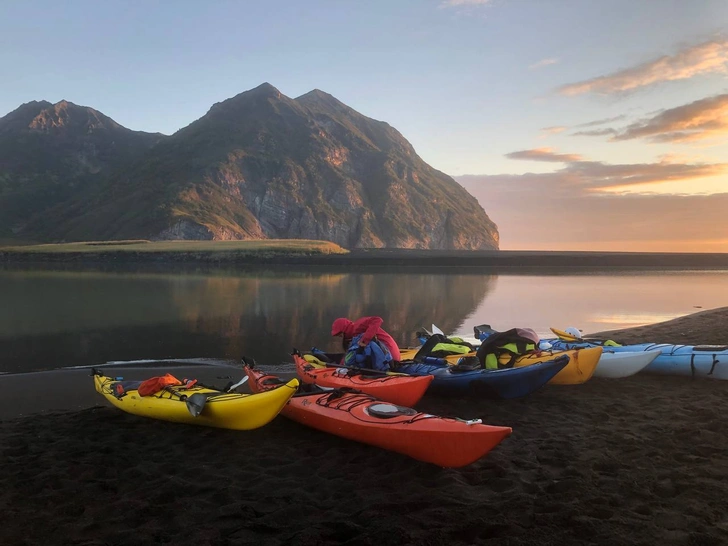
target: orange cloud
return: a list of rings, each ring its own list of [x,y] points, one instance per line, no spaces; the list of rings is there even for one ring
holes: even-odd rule
[[[528,173],[521,175],[500,175],[502,180],[509,179],[514,189],[520,180],[529,184],[536,180],[539,185],[549,185],[552,192],[577,192],[583,195],[616,191],[632,186],[684,181],[728,174],[728,163],[679,162],[675,156],[663,157],[661,161],[656,163],[630,164],[612,164],[596,161],[584,160],[579,154],[559,154],[549,147],[508,153],[506,158],[567,163],[564,167],[553,173],[538,174]]]
[[[727,252],[726,237],[728,230],[728,193],[709,195],[652,195],[603,193],[590,190],[603,183],[619,184],[620,173],[628,179],[636,173],[672,176],[687,178],[707,172],[684,165],[672,175],[666,167],[638,166],[614,166],[592,165],[577,171],[565,169],[556,173],[512,175],[472,175],[455,177],[480,203],[499,227],[501,249],[562,250],[658,251]],[[534,208],[523,203],[537,204],[544,214],[534,214]],[[728,165],[722,165],[723,172],[728,171]]]
[[[713,40],[684,49],[672,56],[663,56],[657,59],[607,75],[563,86],[557,89],[560,94],[571,96],[590,92],[604,94],[611,94],[628,91],[668,81],[688,79],[698,75],[727,72],[728,58],[728,40]]]
[[[548,134],[558,134],[567,130],[568,128],[565,126],[549,126],[551,127],[546,127],[541,129],[542,132]]]
[[[723,94],[698,100],[685,105],[663,111],[652,118],[633,123],[617,134],[611,139],[617,141],[644,138],[654,142],[689,142],[728,135],[728,94]]]
[[[505,155],[507,157],[513,159],[553,162],[578,162],[583,158],[577,154],[557,154],[552,148],[544,147],[545,148],[540,148],[513,152]]]
[[[720,175],[728,172],[728,163],[715,164],[662,162],[657,163],[637,164],[610,164],[593,161],[580,161],[568,165],[562,170],[566,173],[577,176],[581,180],[583,188],[594,191],[622,188],[632,185],[643,184],[657,184],[665,182],[683,181]]]

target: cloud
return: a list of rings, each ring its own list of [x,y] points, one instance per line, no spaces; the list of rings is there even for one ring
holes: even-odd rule
[[[491,0],[443,0],[439,6],[441,8],[459,7],[470,6],[485,5],[491,2]]]
[[[584,160],[579,154],[560,154],[548,147],[514,152],[504,155],[508,158],[541,161],[561,162],[567,164],[555,173],[514,175],[527,180],[532,176],[545,181],[555,180],[559,183],[554,185],[562,189],[568,187],[570,192],[576,189],[583,194],[598,192],[613,192],[634,185],[641,185],[690,180],[728,174],[728,163],[680,162],[676,156],[670,155],[662,157],[660,162],[635,164],[611,164],[598,161]]]
[[[723,94],[695,101],[691,103],[674,108],[665,110],[650,118],[631,124],[614,136],[612,140],[619,141],[640,138],[645,138],[653,142],[692,142],[705,139],[724,136],[728,134],[728,94]]]
[[[728,40],[713,40],[686,48],[671,56],[666,55],[651,61],[606,75],[562,86],[557,91],[563,95],[572,96],[586,93],[611,94],[623,92],[664,82],[691,78],[695,76],[713,73],[726,73],[728,62]]]
[[[529,65],[529,69],[535,69],[540,68],[546,66],[555,64],[559,62],[559,59],[555,58],[545,58],[533,64]]]
[[[593,121],[575,125],[574,128],[583,128],[596,126],[621,120],[627,117],[624,113],[613,117],[601,119]]]
[[[667,162],[626,165],[613,165],[600,162],[583,161],[570,163],[556,172],[543,174],[529,173],[518,175],[471,175],[455,177],[480,203],[499,228],[501,249],[559,250],[712,251],[728,251],[728,243],[725,236],[728,231],[728,193],[708,195],[680,195],[619,193],[604,191],[640,183],[695,179],[718,174],[728,174],[728,164],[700,164]],[[532,207],[535,203],[544,214],[535,214]]]
[[[512,159],[552,162],[578,162],[583,158],[579,155],[575,154],[558,154],[551,148],[546,147],[542,148],[518,151],[505,154],[505,157]]]
[[[619,132],[615,129],[609,128],[603,128],[605,129],[600,129],[585,131],[573,132],[571,136],[602,136],[615,135]]]
[[[676,163],[699,162],[705,162],[707,158],[704,156],[697,154],[687,154],[671,152],[659,156],[660,161],[666,163]]]
[[[567,130],[568,128],[565,126],[549,126],[551,127],[546,127],[541,129],[542,133],[553,134],[558,134]]]
[[[562,174],[571,175],[578,179],[583,190],[590,191],[612,191],[624,189],[632,185],[657,184],[665,182],[683,181],[715,176],[728,173],[728,164],[681,163],[664,161],[658,163],[636,164],[610,164],[594,161],[581,161],[568,164],[562,171]]]

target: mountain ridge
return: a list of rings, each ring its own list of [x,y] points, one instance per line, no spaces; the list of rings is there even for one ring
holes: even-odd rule
[[[53,105],[46,101],[27,103],[0,119],[0,175],[0,212],[18,197],[19,187],[26,190],[22,197],[30,203],[43,187],[17,181],[28,175],[28,156],[21,176],[3,164],[8,139],[16,144],[37,139],[33,153],[44,152],[51,158],[61,157],[46,174],[34,173],[48,185],[55,175],[67,188],[16,215],[12,227],[0,221],[0,229],[30,240],[53,241],[142,238],[151,239],[200,239],[299,238],[329,240],[348,248],[421,248],[486,249],[499,247],[497,229],[477,201],[450,177],[426,164],[406,139],[388,123],[371,119],[317,88],[292,100],[267,82],[212,105],[206,114],[169,136],[129,130],[96,110],[63,100]],[[41,110],[23,130],[17,127],[36,109]]]

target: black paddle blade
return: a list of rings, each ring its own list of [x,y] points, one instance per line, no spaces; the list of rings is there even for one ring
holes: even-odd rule
[[[202,393],[197,393],[189,397],[185,400],[186,406],[188,410],[193,417],[198,417],[204,409],[208,396]]]
[[[474,326],[474,336],[478,339],[480,339],[480,334],[486,334],[490,335],[498,332],[489,326],[491,325],[483,324],[484,325]]]
[[[252,369],[255,368],[256,362],[254,359],[246,356],[242,356],[242,363],[246,365]]]

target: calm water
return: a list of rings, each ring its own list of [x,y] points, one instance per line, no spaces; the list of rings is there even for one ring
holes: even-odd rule
[[[626,327],[666,320],[696,311],[728,305],[728,271],[650,272],[623,272],[607,274],[491,274],[358,272],[354,273],[296,272],[282,268],[255,271],[211,270],[172,272],[0,270],[0,372],[18,372],[136,360],[187,359],[234,363],[244,354],[270,365],[285,362],[292,347],[337,349],[336,341],[329,334],[331,321],[340,316],[380,315],[385,319],[385,327],[401,345],[413,345],[415,329],[434,323],[446,332],[471,334],[473,326],[486,323],[500,330],[523,325],[546,335],[549,326],[576,326],[587,332]]]

